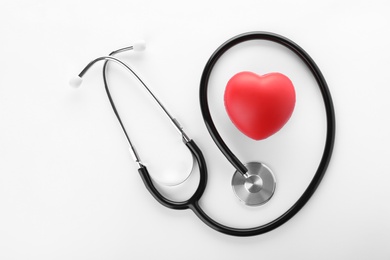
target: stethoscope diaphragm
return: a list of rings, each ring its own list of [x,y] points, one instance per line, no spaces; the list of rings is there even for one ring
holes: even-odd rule
[[[268,166],[262,163],[256,162],[251,162],[244,165],[249,170],[246,172],[246,176],[242,175],[240,172],[236,171],[233,176],[232,181],[232,185],[234,192],[239,199],[244,203],[249,206],[258,206],[264,204],[269,201],[275,192],[276,182],[274,175]]]

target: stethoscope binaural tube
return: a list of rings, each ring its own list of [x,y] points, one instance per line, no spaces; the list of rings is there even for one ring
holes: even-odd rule
[[[135,148],[130,138],[118,112],[116,108],[115,103],[111,95],[108,84],[106,74],[108,62],[114,62],[122,66],[134,76],[149,94],[168,118],[169,118],[171,122],[175,128],[181,135],[184,143],[185,143],[191,140],[184,131],[183,128],[177,120],[177,119],[173,117],[149,88],[144,82],[127,64],[112,56],[118,53],[130,50],[134,50],[139,51],[145,48],[143,42],[139,42],[134,45],[111,52],[109,56],[105,56],[99,57],[95,59],[88,63],[80,73],[70,81],[70,85],[76,88],[82,84],[82,78],[87,71],[95,64],[100,61],[105,61],[103,69],[103,77],[106,93],[112,108],[123,131],[128,142],[130,148],[129,150],[132,156],[135,161],[139,166],[143,165]]]
[[[134,160],[138,165],[138,171],[146,187],[155,199],[163,205],[169,208],[178,210],[183,209],[188,209],[193,204],[197,202],[202,196],[207,184],[207,170],[205,160],[201,151],[192,139],[189,138],[178,121],[174,118],[170,114],[160,101],[136,73],[125,63],[119,59],[113,57],[113,55],[130,50],[144,50],[143,42],[111,52],[108,56],[103,56],[93,60],[79,73],[77,77],[73,78],[69,83],[74,87],[79,87],[82,82],[82,78],[87,71],[95,64],[100,61],[104,61],[103,72],[103,79],[106,93],[110,103],[129,145],[131,154]],[[170,120],[173,125],[181,135],[183,143],[185,144],[197,162],[200,173],[200,178],[198,186],[195,192],[188,200],[176,202],[168,199],[161,194],[160,193],[155,186],[146,166],[142,162],[130,138],[118,112],[110,91],[106,75],[108,62],[114,62],[124,67],[128,71],[136,77],[139,82],[152,97]]]

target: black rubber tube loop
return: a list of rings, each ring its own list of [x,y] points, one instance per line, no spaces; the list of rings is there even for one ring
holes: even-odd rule
[[[320,70],[311,57],[298,45],[285,37],[275,34],[267,32],[249,32],[237,36],[230,39],[224,43],[212,54],[205,67],[201,78],[200,87],[200,105],[205,124],[212,138],[221,151],[237,170],[244,174],[247,170],[245,167],[231,151],[222,139],[215,126],[212,119],[209,108],[207,95],[209,79],[214,66],[220,57],[230,48],[240,43],[251,40],[268,40],[282,45],[286,47],[296,54],[307,66],[315,78],[322,95],[326,112],[327,127],[326,140],[322,157],[316,172],[307,188],[294,205],[283,214],[274,220],[261,226],[250,228],[241,229],[228,227],[217,222],[212,219],[200,208],[198,203],[193,204],[191,208],[200,219],[213,229],[223,233],[235,236],[249,236],[258,235],[272,230],[282,225],[290,219],[304,206],[314,193],[321,181],[325,173],[331,158],[335,139],[335,114],[332,99],[326,82]]]
[[[193,195],[187,200],[178,202],[170,200],[165,197],[158,191],[154,185],[152,180],[145,166],[143,166],[138,170],[143,181],[146,187],[151,194],[158,202],[164,206],[172,209],[181,210],[190,208],[196,203],[200,200],[207,185],[207,170],[205,160],[201,151],[198,147],[193,140],[191,140],[185,144],[195,158],[197,162],[199,167],[200,177],[199,183],[197,188]]]

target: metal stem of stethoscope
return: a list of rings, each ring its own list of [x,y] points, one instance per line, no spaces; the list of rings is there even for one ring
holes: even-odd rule
[[[89,63],[86,66],[79,74],[78,77],[81,79],[88,70],[96,63],[100,61],[106,61],[104,67],[104,71],[106,70],[106,66],[108,61],[112,61],[124,67],[135,76],[148,92],[156,102],[158,105],[173,124],[176,129],[182,136],[184,142],[188,142],[190,139],[184,131],[183,128],[177,120],[173,117],[171,115],[159,100],[150,89],[143,81],[127,64],[116,58],[111,56],[103,56],[93,60]],[[140,165],[142,165],[140,158],[135,148],[128,135],[113,101],[110,93],[108,90],[108,86],[105,73],[103,73],[104,81],[107,93],[111,104],[115,114],[120,124],[128,142],[130,147],[130,151],[135,162],[136,162]],[[129,47],[123,48],[111,53],[110,55],[133,49],[133,45]]]
[[[129,69],[130,71],[139,81],[145,88],[155,101],[165,114],[171,121],[176,129],[182,136],[184,141],[188,142],[190,139],[184,131],[183,128],[176,118],[173,117],[168,111],[162,103],[154,94],[150,89],[130,67],[119,60],[117,59],[115,60],[119,61]],[[103,76],[105,87],[111,103],[117,116],[119,116],[115,108],[115,104],[112,101],[111,95],[108,89],[107,79],[106,77],[107,61],[106,61],[103,68]],[[129,47],[122,48],[114,51],[108,55],[112,58],[111,56],[119,53],[131,50],[133,50],[133,46],[129,46]]]

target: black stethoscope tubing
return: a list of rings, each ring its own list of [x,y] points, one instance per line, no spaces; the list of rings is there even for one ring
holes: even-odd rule
[[[198,188],[191,198],[186,201],[180,202],[175,202],[164,197],[155,187],[147,171],[146,167],[140,167],[139,172],[146,187],[156,200],[166,207],[173,209],[190,209],[208,226],[219,232],[234,236],[252,236],[262,234],[270,231],[282,225],[290,219],[304,206],[314,193],[321,181],[327,169],[332,153],[335,137],[335,116],[332,99],[326,82],[321,72],[318,67],[308,54],[300,47],[289,39],[276,34],[265,32],[249,32],[234,37],[224,43],[212,54],[205,67],[201,78],[200,87],[200,104],[203,117],[207,128],[214,141],[221,151],[237,170],[243,174],[248,170],[230,150],[224,142],[218,132],[213,122],[210,112],[207,99],[208,81],[214,66],[218,60],[227,50],[236,45],[245,41],[254,40],[266,40],[275,42],[288,48],[296,54],[307,66],[315,78],[322,95],[326,112],[327,127],[326,140],[322,158],[315,174],[309,185],[296,203],[283,214],[274,220],[261,226],[250,228],[235,228],[224,225],[214,220],[205,213],[199,205],[199,201],[207,185],[207,170],[205,160],[202,153],[193,140],[185,143],[198,162],[200,173],[200,179]]]
[[[205,67],[201,78],[200,89],[200,105],[204,121],[209,132],[214,141],[224,155],[241,174],[247,172],[246,168],[231,151],[227,146],[219,134],[213,122],[209,108],[207,95],[208,89],[208,83],[210,76],[215,64],[224,53],[231,48],[236,45],[243,42],[253,40],[266,40],[278,43],[286,47],[295,53],[307,66],[315,78],[321,92],[326,110],[327,124],[327,132],[325,148],[319,168],[326,170],[328,164],[330,160],[335,138],[335,116],[332,99],[326,82],[320,70],[311,57],[298,45],[285,37],[273,33],[265,32],[249,32],[237,36],[230,39],[223,44],[212,54]]]

